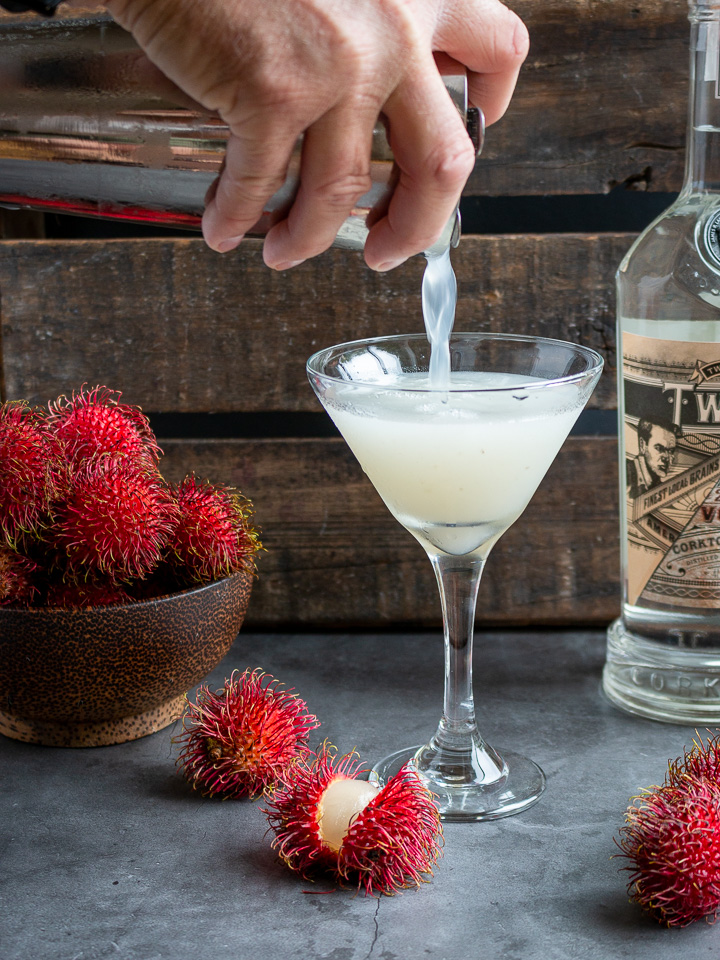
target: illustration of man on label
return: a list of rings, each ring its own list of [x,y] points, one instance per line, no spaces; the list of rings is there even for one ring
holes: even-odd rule
[[[627,459],[626,466],[627,494],[629,498],[634,499],[666,480],[674,463],[677,441],[681,434],[680,428],[672,422],[656,418],[640,419],[637,428],[639,455]]]

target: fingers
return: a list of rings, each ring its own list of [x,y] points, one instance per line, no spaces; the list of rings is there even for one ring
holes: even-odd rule
[[[284,183],[289,161],[300,131],[293,128],[286,128],[280,132],[263,136],[261,131],[253,125],[241,133],[232,132],[228,140],[224,165],[218,180],[210,188],[202,221],[203,235],[208,245],[218,252],[224,253],[237,247],[246,233],[260,218],[265,203]]]
[[[371,268],[383,271],[392,269],[410,256],[428,250],[441,234],[454,211],[475,162],[474,150],[463,123],[432,61],[405,78],[386,105],[385,112],[389,122],[391,146],[400,174],[386,214],[371,228],[365,246],[365,260]]]
[[[284,111],[280,118],[270,110],[231,125],[224,170],[209,192],[202,230],[208,245],[221,253],[235,248],[249,229],[260,219],[266,201],[283,186],[298,137],[304,133],[299,190],[286,219],[272,228],[265,239],[264,252],[266,264],[280,270],[327,250],[360,197],[369,189],[372,130],[381,108],[389,121],[391,145],[399,173],[390,205],[371,227],[364,251],[368,266],[384,271],[431,247],[449,221],[475,160],[469,138],[433,62],[431,50],[442,50],[469,68],[469,101],[483,108],[488,124],[498,120],[506,110],[528,49],[527,31],[518,17],[497,0],[457,0],[439,5],[440,13],[429,29],[414,33],[407,27],[407,54],[392,60],[392,65],[378,57],[365,98],[348,82],[340,84],[341,69],[334,88],[314,82],[312,102],[301,106],[302,117]],[[377,69],[384,62],[387,70]]]
[[[284,269],[325,251],[331,246],[340,228],[359,200],[371,187],[370,164],[373,130],[379,107],[368,104],[363,112],[355,105],[343,105],[328,111],[308,129],[304,137],[299,190],[288,217],[269,231],[264,244],[264,262],[276,269]]]
[[[519,72],[529,50],[529,40],[527,28],[517,15],[497,0],[469,0],[465,3],[446,4],[435,34],[435,45],[467,66],[469,72],[469,99],[474,105],[482,107],[488,125],[497,121],[505,113],[515,88]]]

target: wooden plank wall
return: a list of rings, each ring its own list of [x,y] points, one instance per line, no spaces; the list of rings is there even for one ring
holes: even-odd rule
[[[266,547],[247,622],[254,627],[358,628],[437,625],[439,613],[431,567],[415,540],[393,521],[340,438],[296,435],[292,415],[320,410],[305,378],[304,359],[320,346],[368,335],[421,330],[419,259],[383,277],[366,270],[359,255],[334,250],[282,276],[264,268],[258,242],[248,241],[232,254],[219,257],[196,238],[56,241],[36,238],[36,223],[4,215],[0,245],[0,388],[4,397],[44,401],[84,382],[109,384],[149,411],[182,414],[216,411],[235,426],[224,437],[162,440],[165,474],[174,480],[190,471],[236,485],[253,500]],[[529,26],[533,47],[508,116],[488,131],[487,148],[466,188],[469,195],[600,194],[621,183],[632,189],[675,191],[682,177],[687,71],[686,3],[655,0],[519,0],[513,4]],[[487,566],[477,618],[482,625],[605,625],[619,609],[616,442],[613,436],[571,437],[521,521],[499,542]],[[598,349],[606,358],[606,373],[590,405],[603,411],[616,408],[613,272],[634,237],[627,234],[464,236],[453,258],[459,285],[457,329],[528,332],[577,340]],[[249,437],[248,418],[268,412],[288,415],[286,436]]]

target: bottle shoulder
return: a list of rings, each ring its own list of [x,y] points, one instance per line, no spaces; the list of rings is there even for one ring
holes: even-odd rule
[[[651,250],[655,256],[664,249],[669,254],[687,242],[694,245],[698,222],[704,219],[715,209],[720,210],[720,196],[711,203],[703,202],[697,197],[691,196],[686,198],[679,197],[647,226],[638,236],[623,260],[623,264]]]
[[[640,234],[622,261],[617,273],[618,311],[621,316],[665,320],[720,320],[720,195],[707,195],[682,195]]]

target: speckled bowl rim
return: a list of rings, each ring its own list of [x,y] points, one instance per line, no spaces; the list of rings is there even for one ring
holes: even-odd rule
[[[137,609],[147,605],[151,605],[173,600],[179,597],[190,594],[197,594],[238,577],[252,573],[254,578],[256,574],[253,568],[247,568],[239,571],[217,580],[169,593],[123,603],[102,604],[94,606],[71,607],[63,606],[4,605],[0,607],[0,616],[10,611],[14,614],[20,613],[35,616],[42,614],[50,615],[69,614],[75,617],[84,613],[96,613],[107,610],[114,610]]]

